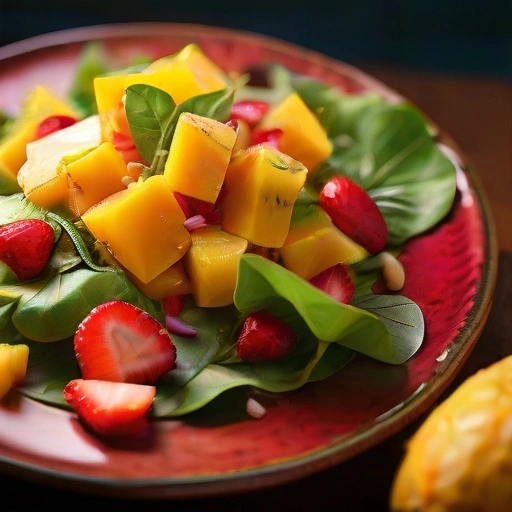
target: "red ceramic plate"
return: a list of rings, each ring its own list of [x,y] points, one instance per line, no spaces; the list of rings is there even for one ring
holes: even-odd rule
[[[426,321],[426,339],[420,351],[403,366],[391,366],[367,359],[357,359],[331,378],[287,395],[286,400],[268,403],[268,414],[263,420],[214,418],[201,415],[156,423],[157,436],[151,446],[123,448],[106,445],[83,430],[72,414],[11,393],[0,405],[0,470],[77,489],[87,485],[88,492],[124,496],[181,498],[207,496],[258,489],[298,479],[347,460],[398,432],[424,412],[450,383],[467,358],[481,333],[490,308],[497,275],[497,243],[489,207],[469,161],[442,130],[439,143],[452,153],[458,165],[458,196],[452,212],[439,226],[408,244],[401,256],[408,277],[402,293],[421,306]],[[391,101],[402,101],[400,95],[366,74],[350,66],[284,42],[252,34],[201,26],[152,23],[94,27],[53,33],[0,48],[0,108],[14,108],[33,85],[42,82],[63,93],[69,86],[78,55],[85,42],[98,39],[121,61],[140,53],[156,58],[177,51],[190,42],[196,42],[208,56],[228,70],[236,70],[264,62],[278,62],[292,70],[350,90],[366,89],[377,91]]]

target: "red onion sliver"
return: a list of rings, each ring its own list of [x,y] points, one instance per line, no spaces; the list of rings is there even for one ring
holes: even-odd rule
[[[184,227],[190,232],[208,225],[204,216],[199,214],[193,216],[186,219],[184,223]]]
[[[165,315],[165,321],[166,327],[169,332],[182,336],[188,337],[192,337],[197,334],[197,330],[185,322],[179,317],[170,315]]]

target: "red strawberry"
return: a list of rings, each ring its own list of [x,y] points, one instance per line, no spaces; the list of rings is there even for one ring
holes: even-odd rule
[[[81,323],[75,333],[74,346],[76,357],[84,379],[92,379],[143,384],[153,384],[164,374],[173,369],[176,364],[176,349],[166,329],[154,318],[146,312],[131,304],[119,300],[115,300],[96,306]]]
[[[238,356],[242,361],[251,362],[257,362],[272,361],[284,358],[291,354],[296,348],[298,343],[298,339],[294,331],[288,324],[278,317],[265,311],[261,310],[250,315],[245,321],[235,345]]]
[[[54,231],[50,224],[40,219],[24,219],[0,226],[0,260],[10,267],[20,281],[25,281],[33,278],[39,274],[45,266],[53,248],[54,240]]]
[[[73,117],[65,115],[55,115],[47,118],[42,121],[38,126],[36,132],[36,139],[39,139],[57,131],[70,126],[76,123],[77,119]]]
[[[257,144],[266,143],[271,145],[277,149],[279,149],[279,142],[283,134],[282,130],[278,128],[272,129],[257,129],[253,130],[252,135],[252,144],[256,145]]]
[[[388,235],[387,225],[381,212],[373,200],[363,188],[345,176],[338,176],[333,178],[323,186],[319,198],[319,203],[330,217],[335,226],[354,241],[372,253],[380,252],[386,244]]]
[[[216,224],[221,222],[221,211],[212,203],[185,195],[178,192],[174,192],[175,197],[187,219],[200,215],[203,217],[206,224]]]
[[[260,122],[269,109],[269,104],[261,101],[242,100],[237,102],[233,103],[230,114],[230,120],[242,120],[250,126],[254,126]]]
[[[349,304],[352,297],[355,291],[355,287],[350,275],[350,270],[347,265],[337,264],[321,272],[309,280],[310,283],[327,293],[341,303],[345,304]]]
[[[147,414],[152,405],[156,391],[155,386],[94,380],[75,379],[71,381],[64,387],[63,396],[67,403],[71,405],[81,419],[90,429],[104,436],[122,436],[127,435],[131,436],[144,433],[149,424]]]

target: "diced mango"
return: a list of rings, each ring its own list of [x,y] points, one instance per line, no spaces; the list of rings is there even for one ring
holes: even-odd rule
[[[144,283],[131,273],[127,273],[132,281],[142,293],[151,299],[156,300],[161,300],[167,297],[178,295],[186,295],[192,293],[192,285],[184,270],[182,260],[180,260],[147,283]]]
[[[69,209],[69,192],[67,178],[62,162],[64,158],[96,147],[101,143],[99,121],[98,116],[92,116],[26,145],[27,159],[19,171],[17,179],[27,198],[35,204],[43,208],[52,209],[60,208]]]
[[[184,226],[185,216],[163,175],[156,175],[132,184],[127,189],[110,196],[93,207],[82,215],[82,220],[98,241],[104,244],[119,263],[144,283],[148,283],[179,260],[187,250],[190,244],[190,234]]]
[[[211,203],[215,203],[222,186],[237,135],[233,128],[225,124],[209,118],[190,113],[184,112],[179,117],[165,167],[164,173],[172,190],[179,193]]]
[[[142,72],[96,77],[94,81],[94,87],[98,111],[102,124],[110,124],[109,114],[117,109],[125,94],[128,87],[135,84],[147,84],[169,93],[177,105],[193,96],[211,92],[225,88],[229,81],[227,75],[211,61],[203,53],[196,45],[190,44],[177,53],[158,60],[151,64]],[[101,132],[106,133],[112,129],[104,128]]]
[[[312,173],[318,165],[332,153],[333,146],[321,124],[299,95],[294,92],[288,96],[273,109],[268,112],[260,124],[259,128],[266,129],[279,128],[284,132],[279,140],[279,149],[293,158],[299,161]]]
[[[247,240],[225,232],[217,224],[194,230],[191,234],[191,245],[183,259],[184,268],[192,284],[192,293],[197,305],[201,307],[219,307],[232,304],[238,273],[239,260],[247,248]]]
[[[299,162],[269,146],[257,145],[238,152],[232,159],[225,176],[224,186],[217,204],[223,213],[222,228],[228,232],[246,239],[252,243],[264,247],[277,248],[283,244],[287,236],[294,203],[307,177],[307,169]]]
[[[288,236],[279,251],[284,266],[305,279],[309,279],[326,269],[339,263],[352,264],[362,260],[369,256],[368,251],[353,241],[332,224],[330,219],[320,206],[313,205],[298,208],[294,214]]]
[[[23,103],[20,115],[11,132],[0,142],[0,193],[5,194],[16,192],[21,189],[15,179],[21,167],[27,161],[26,145],[35,139],[39,124],[48,117],[56,115],[65,115],[78,118],[78,114],[66,101],[44,86],[38,85],[28,94]]]
[[[125,189],[122,179],[127,175],[126,165],[122,157],[116,150],[112,143],[105,142],[94,148],[70,157],[65,157],[62,162],[62,171],[68,175],[68,184],[70,195],[70,206],[73,213],[79,216],[94,205],[110,195]]]
[[[26,374],[28,362],[29,349],[27,345],[23,344],[12,345],[8,344],[0,344],[0,400],[8,393],[12,386],[22,381]]]

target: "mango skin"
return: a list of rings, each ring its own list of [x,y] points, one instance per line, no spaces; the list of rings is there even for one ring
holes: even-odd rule
[[[353,241],[337,228],[320,206],[311,206],[307,215],[300,221],[292,224],[284,243],[279,250],[279,254],[285,267],[302,277],[308,280],[328,268],[340,263],[349,265],[362,260],[370,255],[367,250]]]
[[[167,183],[163,175],[156,175],[132,184],[127,189],[112,195],[90,209],[82,215],[82,220],[97,240],[107,247],[109,251],[120,265],[136,276],[143,283],[148,283],[183,257],[191,243],[190,234],[184,226],[185,216]]]
[[[451,395],[432,411],[406,445],[406,452],[393,481],[390,497],[390,510],[411,512],[416,510],[442,512],[476,511],[481,512],[509,512],[512,507],[512,356],[508,356],[466,379]]]
[[[311,175],[319,164],[331,155],[333,148],[332,143],[327,136],[326,132],[318,120],[298,94],[293,92],[280,103],[266,114],[258,128],[269,129],[279,128],[284,132],[279,140],[279,150],[302,163],[308,170]]]
[[[270,146],[256,145],[240,151],[232,158],[227,170],[224,182],[224,186],[217,203],[223,214],[222,227],[225,231],[246,239],[256,245],[269,248],[281,247],[287,236],[294,204],[307,176],[307,169],[300,163]]]
[[[214,204],[221,189],[236,139],[236,133],[234,129],[227,125],[218,121],[184,111],[179,117],[165,167],[164,174],[172,190],[181,194]]]
[[[245,253],[248,245],[247,240],[225,232],[217,224],[194,230],[191,234],[191,245],[183,259],[184,268],[192,284],[192,294],[198,307],[220,307],[232,304],[238,273],[238,267],[241,256]]]

